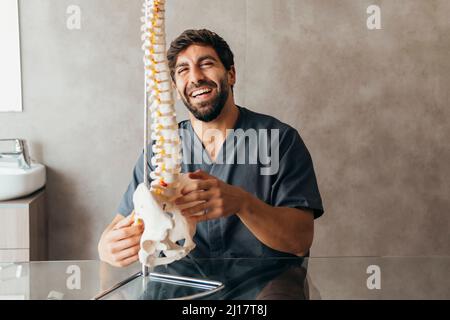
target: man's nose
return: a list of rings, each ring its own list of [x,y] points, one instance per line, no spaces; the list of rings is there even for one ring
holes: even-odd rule
[[[192,68],[190,73],[190,77],[189,81],[194,84],[198,84],[199,83],[203,80],[205,80],[205,76],[201,69],[199,67],[195,67],[193,68]]]

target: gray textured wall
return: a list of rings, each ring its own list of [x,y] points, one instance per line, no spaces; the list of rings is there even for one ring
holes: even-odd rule
[[[167,19],[169,40],[187,28],[208,27],[222,35],[231,45],[237,58],[238,83],[235,89],[237,103],[259,112],[268,113],[298,128],[312,154],[326,212],[317,222],[312,255],[317,256],[366,255],[450,255],[449,226],[450,191],[449,102],[450,70],[450,0],[359,1],[291,0],[194,0],[186,1],[168,1]],[[140,0],[21,0],[20,5],[24,113],[0,113],[0,137],[22,137],[30,140],[32,156],[48,168],[47,207],[49,214],[50,259],[84,259],[97,257],[96,245],[102,229],[112,218],[142,146],[142,54],[140,50]],[[369,31],[366,27],[366,8],[371,4],[379,4],[382,10],[382,30]],[[73,3],[82,8],[82,29],[71,31],[66,28],[66,7]],[[183,106],[178,105],[180,119],[186,116]]]

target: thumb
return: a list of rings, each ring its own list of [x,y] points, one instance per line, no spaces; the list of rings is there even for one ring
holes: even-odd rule
[[[189,173],[189,178],[194,179],[209,179],[213,177],[209,175],[209,174],[199,169],[194,172]]]
[[[114,226],[114,230],[121,229],[121,228],[130,226],[134,221],[134,216],[135,214],[133,209],[133,212],[125,218],[122,219]]]
[[[117,214],[113,220],[107,227],[106,229],[109,230],[113,229],[116,226],[118,222],[124,219],[124,218],[121,214]]]

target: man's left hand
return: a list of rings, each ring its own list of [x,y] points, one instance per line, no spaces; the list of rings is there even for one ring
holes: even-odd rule
[[[181,212],[186,218],[191,219],[197,222],[224,217],[238,213],[242,208],[248,198],[249,194],[243,189],[226,183],[212,176],[201,170],[189,173],[189,178],[194,179],[181,190],[182,196],[175,200],[175,205],[184,205],[195,202],[197,204],[182,210]],[[194,215],[199,212],[206,213],[202,215]],[[198,204],[199,201],[203,201],[202,203]]]

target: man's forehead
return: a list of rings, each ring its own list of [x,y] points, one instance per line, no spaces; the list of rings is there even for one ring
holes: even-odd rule
[[[177,59],[177,65],[184,62],[190,62],[188,61],[196,62],[200,59],[205,57],[208,56],[213,58],[219,61],[219,58],[214,48],[210,46],[193,44],[194,45],[191,45],[187,48],[179,53]]]

